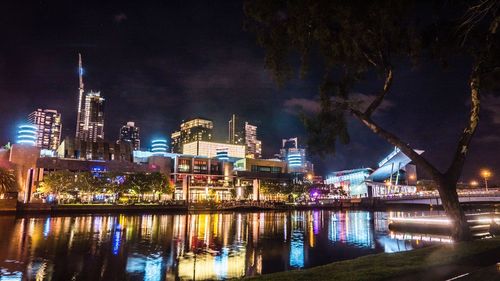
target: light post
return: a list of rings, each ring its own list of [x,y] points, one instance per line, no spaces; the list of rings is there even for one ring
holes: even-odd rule
[[[487,169],[483,169],[482,171],[481,169],[481,175],[484,179],[485,183],[485,188],[487,192],[488,190],[488,178],[492,177],[491,176],[491,171]]]

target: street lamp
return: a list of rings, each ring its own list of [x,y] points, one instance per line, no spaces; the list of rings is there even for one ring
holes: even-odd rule
[[[491,171],[487,169],[483,169],[482,171],[481,169],[481,176],[484,178],[486,191],[488,191],[488,184],[487,179],[491,177]]]
[[[470,186],[475,187],[479,186],[478,185],[478,182],[476,180],[472,180],[470,183]]]

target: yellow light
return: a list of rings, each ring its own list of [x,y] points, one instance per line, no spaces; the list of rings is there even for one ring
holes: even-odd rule
[[[486,169],[482,169],[484,170],[481,170],[481,176],[484,178],[488,178],[492,176],[490,175],[492,175],[490,170]]]
[[[470,183],[471,186],[478,186],[478,182],[476,180],[472,180]]]

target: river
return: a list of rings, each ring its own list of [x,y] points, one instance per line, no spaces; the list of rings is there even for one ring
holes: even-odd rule
[[[161,214],[123,215],[119,214],[21,217],[0,215],[0,280],[144,280],[151,281],[174,280],[220,280],[310,267],[375,253],[405,251],[435,243],[445,243],[450,241],[445,237],[414,236],[388,232],[388,216],[416,216],[429,214],[421,211],[388,213],[348,210],[313,210],[307,211],[201,214]]]

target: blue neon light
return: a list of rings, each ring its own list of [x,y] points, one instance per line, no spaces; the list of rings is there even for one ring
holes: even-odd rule
[[[168,149],[167,140],[163,139],[156,139],[152,141],[152,147],[151,151],[153,152],[153,155],[164,155],[166,154]]]
[[[34,146],[36,145],[37,133],[37,127],[33,125],[27,125],[23,124],[18,127],[17,136],[17,141],[15,141],[19,144],[24,144]]]

